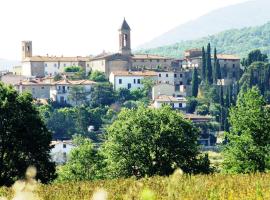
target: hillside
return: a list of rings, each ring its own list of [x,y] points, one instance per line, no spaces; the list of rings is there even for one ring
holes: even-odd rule
[[[0,60],[0,71],[7,71],[5,70],[11,71],[13,67],[13,66],[20,65],[20,61],[13,60],[1,59]]]
[[[140,46],[139,48],[153,48],[161,46],[173,44],[181,41],[198,39],[199,38],[218,33],[226,30],[233,29],[237,29],[252,26],[258,26],[270,21],[270,11],[269,13],[270,1],[268,0],[251,0],[246,2],[218,9],[207,14],[195,20],[187,22],[186,24],[182,24],[147,43]]]
[[[195,40],[184,41],[171,45],[156,48],[140,50],[137,52],[143,53],[163,55],[164,56],[178,57],[178,58],[183,56],[183,52],[187,49],[194,48],[200,48],[210,42],[212,46],[216,46],[219,53],[229,53],[236,54],[242,57],[247,55],[247,53],[254,49],[261,49],[265,53],[270,54],[270,22],[261,26],[252,27],[240,29],[234,29],[226,31],[210,36]]]

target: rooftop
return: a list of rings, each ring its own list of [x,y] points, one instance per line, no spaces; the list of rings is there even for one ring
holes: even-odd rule
[[[114,72],[110,72],[115,76],[157,76],[157,73],[153,71],[116,71]]]
[[[79,56],[75,57],[69,57],[59,56],[61,57],[53,56],[31,56],[33,57],[28,57],[23,60],[24,61],[42,62],[72,62],[87,61],[91,61],[91,57],[90,56],[88,57],[83,57]]]
[[[131,30],[128,24],[125,19],[125,17],[123,21],[123,22],[120,28],[120,30]]]
[[[31,86],[38,85],[45,85],[49,86],[54,85],[91,85],[96,83],[96,82],[88,80],[69,80],[65,79],[58,81],[55,82],[51,80],[52,81],[48,81],[48,79],[32,79],[28,80],[23,80],[16,84],[17,85],[23,85],[27,86],[27,85]]]
[[[155,101],[160,102],[187,102],[186,98],[182,97],[177,97],[177,98],[172,96],[162,95],[160,96],[158,96],[155,100]]]
[[[136,54],[131,58],[136,59],[162,59],[171,60],[172,58],[167,57],[158,55],[144,54]]]

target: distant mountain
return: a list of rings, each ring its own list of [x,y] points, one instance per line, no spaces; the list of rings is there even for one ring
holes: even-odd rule
[[[230,6],[216,10],[199,18],[198,19],[179,26],[158,37],[147,43],[140,46],[139,48],[152,48],[161,46],[168,45],[187,40],[191,40],[196,39],[221,32],[227,30],[236,28],[240,28],[252,26],[256,26],[264,24],[270,20],[270,14],[269,10],[270,6],[270,0],[254,0]]]
[[[210,36],[195,40],[185,41],[171,45],[156,48],[137,51],[139,53],[154,54],[173,57],[178,58],[183,56],[183,52],[188,49],[193,48],[201,48],[202,46],[206,46],[209,41],[212,46],[217,48],[218,53],[222,53],[235,54],[239,55],[241,57],[245,56],[252,50],[256,49],[260,49],[266,54],[270,55],[270,22],[266,24],[261,26],[245,28],[241,29],[234,29],[226,31]]]
[[[13,60],[1,59],[0,60],[0,71],[4,71],[8,70],[6,71],[11,71],[13,67],[13,66],[20,65],[20,61]]]

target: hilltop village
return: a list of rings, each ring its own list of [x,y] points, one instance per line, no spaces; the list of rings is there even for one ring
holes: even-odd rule
[[[13,67],[13,72],[2,74],[1,79],[2,82],[13,85],[19,93],[30,92],[38,105],[45,105],[52,104],[60,107],[73,107],[88,104],[88,103],[97,104],[97,100],[93,94],[99,93],[104,94],[104,101],[111,102],[107,104],[116,112],[123,106],[135,101],[124,101],[138,99],[126,97],[129,95],[142,96],[143,101],[147,103],[149,107],[160,108],[164,105],[168,105],[184,114],[185,118],[189,119],[199,126],[201,131],[199,142],[205,148],[215,148],[217,143],[220,143],[219,136],[226,128],[226,112],[216,115],[208,108],[215,104],[202,103],[195,109],[198,102],[193,98],[202,96],[205,90],[203,86],[199,86],[199,83],[207,82],[215,88],[217,93],[224,92],[225,97],[226,91],[230,92],[232,97],[235,91],[241,74],[241,69],[240,58],[235,55],[217,54],[216,49],[213,55],[209,44],[208,49],[210,53],[203,49],[190,49],[185,51],[183,58],[173,58],[156,55],[142,54],[137,54],[132,52],[131,43],[132,45],[131,29],[126,20],[124,19],[119,29],[119,51],[115,53],[108,53],[104,52],[100,55],[84,57],[78,56],[74,57],[56,56],[47,55],[43,56],[33,54],[34,50],[32,41],[22,41],[21,46],[22,56],[21,65]],[[63,130],[58,131],[54,131],[53,152],[58,155],[56,162],[64,162],[67,154],[74,146],[70,140],[66,133],[60,134]],[[102,127],[98,127],[93,124],[88,124],[89,131],[95,131],[100,134],[102,131]],[[205,70],[206,64],[213,67],[211,82],[209,78],[209,70]],[[111,100],[110,94],[117,93],[120,97],[115,100]],[[107,93],[103,91],[104,87],[100,83],[104,83],[107,87],[111,87]],[[57,153],[61,152],[60,158]],[[147,88],[146,95],[143,94]]]

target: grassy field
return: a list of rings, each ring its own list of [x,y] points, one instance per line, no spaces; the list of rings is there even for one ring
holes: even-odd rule
[[[176,173],[170,177],[159,177],[147,178],[139,180],[130,179],[103,181],[89,182],[71,182],[58,184],[46,185],[41,186],[38,192],[39,198],[46,200],[90,200],[94,192],[98,189],[102,188],[108,192],[108,199],[114,199],[155,200],[162,200],[166,199],[173,200],[232,200],[270,200],[270,174],[238,175],[223,175],[219,174],[206,176],[202,175],[195,176],[181,175],[180,173]],[[0,197],[5,196],[11,199],[12,193],[11,189],[7,188],[0,188]]]

